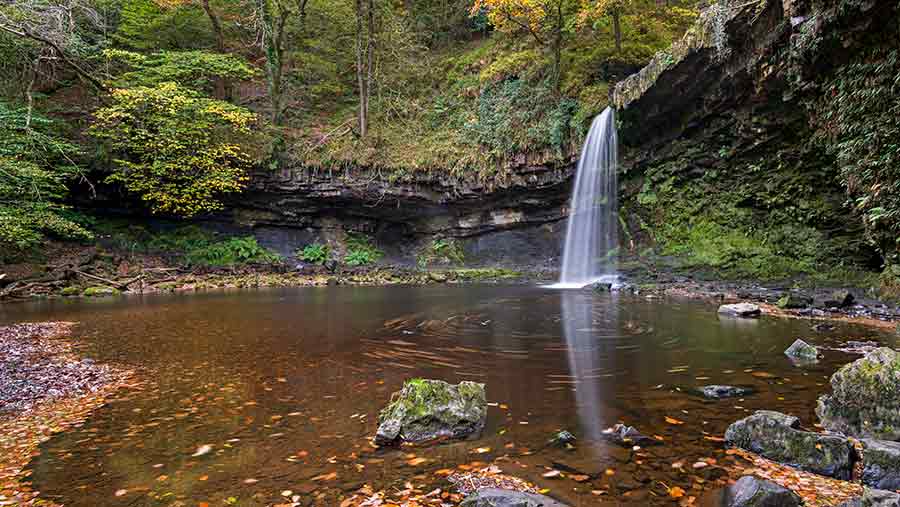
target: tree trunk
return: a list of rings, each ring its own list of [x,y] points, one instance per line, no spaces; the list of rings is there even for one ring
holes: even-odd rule
[[[218,16],[212,9],[208,0],[200,0],[201,6],[209,20],[216,39],[216,52],[225,54],[225,41],[222,26]],[[223,99],[227,100],[231,98],[232,93],[231,88],[231,83],[226,78],[216,78],[214,96],[219,99]]]
[[[264,32],[262,38],[263,45],[266,56],[266,65],[269,84],[269,93],[271,108],[271,122],[275,125],[280,125],[282,120],[282,113],[281,109],[282,91],[283,51],[282,51],[284,27],[286,20],[287,14],[283,9],[279,9],[277,20],[272,10],[271,0],[257,0],[259,10]]]
[[[560,0],[557,3],[557,20],[555,28],[555,35],[553,45],[553,61],[554,65],[553,72],[553,76],[554,90],[558,93],[560,92],[561,82],[561,55],[563,28],[564,18],[563,20],[562,5],[562,1]]]
[[[616,52],[621,52],[622,38],[620,19],[620,13],[617,9],[612,12],[614,30],[615,44]]]
[[[356,60],[357,82],[359,97],[359,108],[358,117],[360,137],[366,137],[368,133],[369,103],[372,88],[374,61],[374,35],[375,29],[373,0],[356,0]]]

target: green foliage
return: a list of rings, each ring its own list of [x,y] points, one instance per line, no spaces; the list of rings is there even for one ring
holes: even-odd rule
[[[464,263],[465,259],[465,254],[461,245],[457,240],[453,239],[442,238],[433,240],[417,257],[417,264],[422,268],[435,264],[454,265],[460,265]]]
[[[836,157],[842,179],[854,208],[861,212],[869,236],[890,264],[900,262],[900,158],[900,52],[894,50],[889,52],[876,52],[860,63],[849,64],[839,69],[834,79],[827,83],[821,101],[815,105],[820,126],[818,138],[822,146]]]
[[[187,253],[186,258],[188,264],[215,267],[228,267],[249,264],[266,264],[277,263],[281,261],[280,257],[259,245],[253,235],[244,237],[235,237],[194,249]]]
[[[94,137],[105,142],[115,156],[116,170],[107,181],[120,183],[147,203],[153,211],[188,217],[222,208],[220,196],[240,191],[248,179],[246,172],[252,161],[249,154],[250,128],[256,115],[243,108],[224,102],[203,97],[174,83],[164,83],[154,87],[113,90],[113,104],[96,111],[96,120],[89,131]]]
[[[7,255],[0,254],[0,258],[36,245],[48,234],[67,239],[89,239],[92,233],[65,214],[65,208],[57,203],[67,194],[66,181],[81,174],[73,159],[79,154],[77,147],[52,133],[54,123],[41,115],[32,115],[29,123],[27,111],[14,108],[0,100],[0,250]]]
[[[572,127],[571,122],[577,105],[572,99],[560,99],[548,84],[532,85],[521,79],[510,79],[486,88],[479,98],[477,118],[464,126],[465,137],[486,150],[493,158],[504,160],[518,153],[531,151],[552,150],[558,153],[567,152]]]
[[[147,55],[122,50],[110,49],[103,53],[111,61],[124,65],[128,70],[117,77],[114,81],[114,85],[122,88],[143,87],[155,87],[168,82],[173,82],[183,87],[208,93],[212,92],[217,79],[237,81],[250,79],[258,75],[257,71],[241,58],[235,55],[215,53],[200,50],[188,51],[162,51]]]
[[[111,37],[114,42],[123,47],[146,51],[189,49],[208,47],[213,44],[213,35],[209,27],[209,22],[200,7],[193,3],[174,3],[170,6],[161,6],[162,2],[151,0],[130,0],[121,4],[118,27]]]
[[[352,233],[347,235],[346,245],[347,249],[344,261],[348,266],[365,266],[373,264],[379,260],[384,254],[372,244],[371,240],[366,236]]]
[[[302,250],[298,251],[298,257],[305,262],[321,265],[328,261],[330,254],[330,248],[326,245],[319,243],[314,243],[305,246]]]

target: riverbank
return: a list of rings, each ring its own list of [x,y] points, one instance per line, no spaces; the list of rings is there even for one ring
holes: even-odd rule
[[[57,505],[44,499],[38,500],[39,492],[32,489],[29,483],[30,471],[25,468],[33,458],[39,454],[38,446],[52,436],[82,423],[92,411],[106,403],[120,388],[137,386],[134,372],[115,366],[99,364],[90,359],[81,357],[74,342],[69,339],[75,324],[70,322],[21,323],[0,328],[0,406],[0,505]]]

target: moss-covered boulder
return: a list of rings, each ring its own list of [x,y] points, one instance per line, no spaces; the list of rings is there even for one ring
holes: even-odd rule
[[[810,306],[813,302],[812,298],[802,295],[794,293],[788,293],[781,297],[777,302],[777,307],[784,309],[801,309]]]
[[[851,477],[856,453],[847,438],[798,430],[799,420],[795,417],[772,411],[758,411],[752,415],[734,423],[727,430],[725,436],[726,444],[748,450],[771,460],[797,468],[827,476],[846,480]]]
[[[863,446],[863,462],[862,483],[875,488],[886,490],[900,490],[900,443],[896,442],[871,439],[865,439],[861,441]]]
[[[114,288],[101,286],[93,286],[85,289],[82,294],[87,297],[99,297],[116,295],[121,294],[120,290]]]
[[[839,432],[856,437],[889,440],[900,440],[900,354],[891,349],[882,347],[876,349],[865,356],[843,367],[831,376],[832,394],[819,397],[816,412],[825,428],[830,431]]]
[[[484,384],[465,381],[455,385],[439,380],[413,379],[405,382],[403,388],[392,396],[392,401],[379,415],[379,424],[375,439],[376,445],[389,445],[401,442],[421,443],[443,439],[459,439],[477,437],[485,425],[487,413],[487,404]]]
[[[792,344],[784,353],[791,359],[801,362],[816,362],[818,358],[818,348],[807,343],[801,339],[797,339]]]

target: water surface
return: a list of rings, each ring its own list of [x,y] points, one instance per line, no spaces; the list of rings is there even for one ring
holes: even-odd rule
[[[282,490],[302,495],[306,505],[339,505],[341,496],[367,482],[377,488],[402,487],[407,480],[430,487],[447,487],[446,480],[433,472],[474,462],[497,462],[504,470],[537,483],[574,505],[630,504],[672,504],[664,488],[678,486],[695,495],[712,486],[719,472],[691,468],[699,458],[729,463],[718,439],[729,423],[759,408],[797,414],[808,428],[814,426],[814,399],[827,389],[827,376],[854,357],[830,351],[817,366],[796,369],[781,352],[798,336],[819,345],[836,344],[839,338],[874,337],[875,331],[845,326],[828,335],[812,332],[809,321],[797,319],[734,320],[717,317],[715,307],[694,302],[551,290],[521,286],[429,286],[425,287],[326,287],[57,301],[0,306],[2,321],[73,320],[82,323],[75,332],[88,356],[140,368],[148,382],[146,389],[127,393],[95,412],[83,426],[51,439],[32,464],[34,486],[47,497],[70,506],[158,505],[270,505],[283,501]],[[376,450],[370,444],[379,410],[410,376],[485,382],[491,406],[486,430],[479,440],[428,447]],[[634,451],[602,443],[602,429],[621,421],[663,439],[664,445]],[[712,383],[750,385],[760,392],[744,399],[711,402],[686,393],[686,388]],[[551,467],[573,469],[598,478],[585,483],[540,477]],[[547,447],[546,441],[561,428],[579,437],[574,450]],[[213,450],[200,456],[191,456],[206,444]]]

